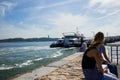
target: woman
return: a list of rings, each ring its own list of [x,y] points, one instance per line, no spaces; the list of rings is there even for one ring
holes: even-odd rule
[[[107,55],[106,52],[105,46],[102,44],[99,49],[99,51],[102,53],[100,53],[102,64],[106,64],[108,67],[110,71],[110,72],[114,74],[118,77],[117,66],[113,64],[112,64]],[[101,32],[99,32],[95,35],[94,40],[94,41],[98,41],[99,39],[100,36],[103,40],[104,38],[104,34]],[[104,39],[104,41],[105,41],[105,40]],[[102,57],[102,55],[103,55],[103,56]]]
[[[101,32],[99,32],[96,34],[100,33],[101,34],[97,36],[98,39],[97,40],[93,40],[89,47],[85,52],[82,59],[82,67],[85,78],[85,80],[118,80],[116,76],[114,74],[110,73],[108,75],[108,71],[103,69],[102,66],[101,56],[100,53],[99,49],[100,47],[104,42],[104,40],[105,40],[103,36],[105,35]]]

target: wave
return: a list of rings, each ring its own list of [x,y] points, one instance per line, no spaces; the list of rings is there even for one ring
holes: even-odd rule
[[[0,70],[7,70],[15,68],[21,68],[29,65],[34,64],[34,61],[39,61],[44,59],[42,58],[36,58],[38,59],[28,60],[24,62],[19,64],[9,65],[3,64],[0,66]]]
[[[57,51],[56,53],[51,56],[53,57],[57,57],[62,55],[64,54],[60,52],[62,51]]]
[[[45,57],[48,58],[53,58],[63,55],[63,52],[62,54],[61,49],[57,49],[59,50],[55,49],[58,51],[53,52],[55,53],[49,54]]]
[[[35,46],[32,46],[28,47],[21,47],[9,48],[9,51],[11,51],[15,52],[16,50],[16,53],[20,51],[24,51],[23,52],[26,50],[32,50],[39,51],[40,50],[47,51],[44,53],[46,53],[44,58],[42,58],[44,57],[34,56],[34,59],[30,59],[20,63],[16,63],[9,65],[5,64],[5,63],[1,65],[0,66],[0,70],[7,70],[15,68],[22,68],[29,65],[34,65],[34,62],[36,62],[44,59],[45,58],[56,58],[56,57],[64,55],[64,53],[62,51],[73,49],[74,48],[61,48],[57,49],[59,48],[55,48],[53,49],[52,47],[52,51],[50,47],[49,49],[49,46],[37,47],[39,46],[35,47],[37,46],[33,47]],[[38,54],[38,55],[42,55],[40,54],[42,53]],[[29,51],[31,52],[33,51]]]
[[[39,61],[44,59],[42,58],[36,58],[38,59],[28,60],[27,61],[20,64],[16,64],[15,63],[16,67],[22,68],[21,67],[27,66],[35,63],[33,62],[35,61]]]
[[[38,59],[34,59],[34,61],[39,61],[43,59],[44,58],[36,58]]]
[[[8,66],[4,64],[3,63],[1,67],[0,65],[0,70],[8,70],[14,68],[13,66]]]
[[[27,60],[27,61],[18,65],[15,65],[21,68],[22,67],[33,64],[32,62],[34,61],[31,60]]]
[[[28,51],[33,50],[33,51],[42,50],[47,50],[52,49],[48,46],[41,46],[43,47],[39,46],[28,46],[24,47],[10,47],[0,48],[0,55],[6,54],[17,53]]]
[[[69,48],[57,48],[57,51],[51,55],[48,55],[47,58],[54,58],[60,56],[64,55],[63,54],[62,51],[73,49],[76,49],[73,47]]]

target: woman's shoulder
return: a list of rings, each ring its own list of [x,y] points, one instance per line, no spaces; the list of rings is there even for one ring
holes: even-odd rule
[[[96,47],[89,47],[88,50],[92,50],[97,49]]]
[[[91,48],[90,51],[91,52],[95,53],[97,50],[97,48]]]
[[[87,53],[87,56],[92,57],[94,57],[96,55],[97,51],[95,48],[90,49]]]

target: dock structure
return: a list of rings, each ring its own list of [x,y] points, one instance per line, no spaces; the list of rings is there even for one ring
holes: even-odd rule
[[[112,43],[120,41],[120,36],[108,36],[106,37],[105,38],[105,44],[110,43]],[[92,40],[92,37],[91,39],[87,39],[86,42],[87,42],[87,46],[89,46]]]
[[[106,42],[104,43],[111,43],[115,42],[120,41],[120,36],[106,36],[108,37],[104,37],[106,38]]]

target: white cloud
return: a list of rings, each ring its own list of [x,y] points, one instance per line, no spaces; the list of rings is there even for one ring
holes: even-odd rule
[[[104,33],[106,37],[108,32],[108,36],[113,36],[120,35],[119,31],[120,29],[120,27],[113,25],[109,24],[107,25],[101,26],[98,28],[96,28],[96,32],[99,31],[105,32]]]
[[[13,38],[17,38],[15,37],[19,38],[17,37],[24,38],[34,38],[47,37],[49,35],[49,31],[44,30],[46,29],[40,28],[40,26],[32,25],[24,25],[27,27],[23,27],[21,28],[14,25],[7,24],[5,25],[1,25],[0,30],[0,39]]]
[[[118,26],[120,25],[119,21],[119,17],[116,22],[116,20],[115,20],[109,23],[107,22],[103,23],[104,21],[101,23],[99,22],[102,20],[96,20],[93,18],[86,15],[75,15],[68,13],[70,14],[66,13],[59,13],[59,14],[49,17],[48,20],[49,22],[45,21],[47,22],[45,23],[49,25],[38,25],[34,24],[32,25],[26,24],[22,21],[20,22],[21,24],[19,25],[24,26],[26,27],[19,28],[21,27],[17,27],[13,25],[7,25],[7,24],[2,26],[0,29],[0,33],[1,39],[8,38],[20,37],[24,38],[41,37],[47,37],[49,35],[51,37],[61,37],[63,36],[62,33],[67,32],[74,32],[78,31],[76,29],[77,27],[79,32],[84,34],[87,37],[91,37],[93,36],[93,32],[95,33],[99,31],[101,31],[105,33],[105,36],[107,32],[109,36],[110,35],[119,35],[120,26],[119,28]],[[53,28],[47,30],[43,28],[40,27],[44,27],[42,26],[52,26]]]
[[[0,14],[1,16],[5,16],[5,15],[7,11],[11,11],[15,5],[15,3],[4,1],[0,3]]]
[[[51,32],[55,35],[53,36],[58,35],[59,35],[60,37],[61,33],[66,32],[76,32],[77,31],[76,28],[78,28],[78,31],[81,33],[86,33],[86,31],[91,30],[89,29],[93,27],[90,27],[94,25],[93,22],[95,21],[91,22],[91,20],[88,16],[84,15],[77,15],[69,14],[65,13],[67,14],[63,13],[59,13],[59,14],[53,17],[53,16],[49,19],[49,23],[53,25],[51,26],[54,26],[53,30]],[[57,35],[56,33],[57,31]]]
[[[93,29],[92,29],[95,34],[96,32],[100,31],[104,32],[105,36],[107,36],[107,32],[109,36],[111,36],[120,35],[120,31],[119,33],[120,27],[119,28],[120,23],[119,20],[120,22],[120,17],[119,19],[120,15],[118,14],[115,15],[110,17],[105,18],[107,17],[105,17],[100,19],[96,19],[94,22],[95,25]]]
[[[55,11],[50,14],[48,9],[48,12],[42,15],[37,13],[38,12],[33,13],[33,10],[31,10],[32,12],[30,16],[23,19],[14,24],[14,21],[13,24],[15,25],[10,25],[13,23],[10,23],[6,22],[6,25],[1,25],[0,27],[3,26],[3,28],[0,28],[0,38],[20,37],[26,38],[35,37],[45,37],[49,35],[51,36],[49,37],[62,37],[62,33],[65,32],[75,32],[77,31],[76,28],[78,28],[78,32],[85,34],[85,36],[92,36],[94,31],[94,33],[101,31],[105,33],[109,33],[109,35],[119,34],[120,27],[119,29],[120,22],[119,24],[120,19],[119,17],[120,11],[119,6],[119,2],[112,5],[111,7],[110,3],[111,4],[115,1],[111,0],[112,1],[106,0],[91,0],[90,5],[89,3],[90,8],[86,9],[88,12],[88,13],[83,11],[82,13],[80,12],[76,14],[72,12],[62,12],[57,10],[57,12]],[[40,6],[31,8],[32,9],[40,9],[53,8],[51,7],[61,6],[70,3],[74,2],[74,1],[74,0],[67,0],[59,3],[54,3],[47,5],[43,5],[41,8],[39,7]],[[8,8],[11,9],[13,8],[12,4],[4,3],[0,3],[0,15],[4,15]],[[91,10],[95,11],[89,13],[90,10]],[[75,1],[78,1],[80,0],[75,0]],[[94,14],[96,15],[92,15],[92,13]],[[26,10],[26,11],[30,12],[27,10]],[[117,1],[119,0],[115,0]],[[96,5],[96,9],[95,7]],[[22,9],[23,11],[23,8]]]
[[[118,0],[90,0],[89,5],[88,3],[88,8],[92,9],[95,13],[106,14],[114,12],[118,9],[120,9],[120,1]]]
[[[85,36],[90,37],[93,35],[93,31],[95,33],[99,31],[101,31],[105,33],[106,36],[106,33],[109,33],[109,35],[119,35],[119,31],[120,29],[119,24],[120,26],[119,19],[119,15],[118,17],[119,10],[116,11],[112,13],[107,16],[104,16],[104,18],[99,19],[92,17],[91,17],[87,15],[75,15],[68,13],[60,13],[59,11],[59,14],[55,15],[50,18],[49,19],[49,23],[53,25],[51,26],[54,26],[53,30],[49,31],[53,33],[52,36],[57,36],[59,35],[60,37],[61,33],[66,32],[76,32],[76,28],[78,27],[79,32],[85,34]],[[108,18],[105,18],[112,15],[116,15]]]
[[[120,14],[120,9],[116,10],[110,13],[107,13],[107,14],[103,16],[98,18],[98,19],[102,19],[112,16],[117,16],[115,15]]]
[[[99,4],[100,7],[113,7],[120,6],[120,1],[118,0],[90,0],[89,7],[92,7],[98,4]]]
[[[21,22],[21,26],[23,25],[26,27],[24,28],[22,27],[22,28],[14,26],[15,25],[4,25],[0,30],[1,35],[0,33],[1,38],[4,37],[22,37],[26,38],[31,37],[41,37],[50,35],[50,37],[62,37],[62,33],[67,32],[74,32],[78,31],[76,29],[78,26],[78,29],[80,32],[81,33],[87,32],[85,31],[89,29],[89,25],[93,24],[92,23],[89,19],[89,17],[84,15],[77,15],[61,13],[61,15],[59,12],[59,14],[53,17],[53,16],[48,18],[50,19],[48,21],[50,22],[46,22],[46,24],[50,24],[50,25],[45,25],[47,26],[50,26],[51,25],[53,28],[47,30],[43,28],[40,27],[46,26],[44,25],[32,25],[24,24],[21,20],[20,24]]]
[[[64,5],[78,1],[80,0],[66,0],[64,1],[52,4],[45,6],[45,8],[54,7]]]
[[[5,15],[5,8],[2,6],[0,6],[0,15],[3,16]]]
[[[4,2],[0,3],[4,6],[5,6],[9,9],[11,9],[12,8],[14,4],[10,2]]]
[[[56,7],[69,4],[72,3],[82,1],[80,0],[62,0],[64,1],[55,2],[57,3],[48,4],[42,3],[42,5],[38,5],[34,7],[27,8],[28,11],[28,9],[33,10],[42,10],[43,9]],[[40,0],[40,2],[41,2],[41,1]]]

